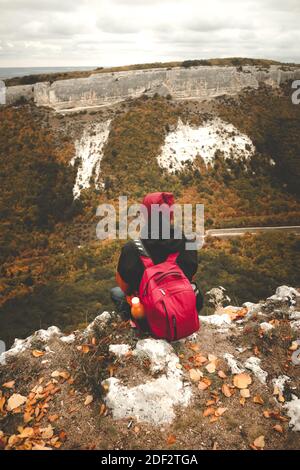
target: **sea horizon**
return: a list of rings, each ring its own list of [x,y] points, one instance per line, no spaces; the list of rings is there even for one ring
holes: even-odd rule
[[[48,66],[50,67],[0,67],[0,80],[3,80],[13,78],[46,73],[67,72],[73,71],[77,71],[94,70],[98,66],[65,66],[67,67],[60,66],[54,67]]]

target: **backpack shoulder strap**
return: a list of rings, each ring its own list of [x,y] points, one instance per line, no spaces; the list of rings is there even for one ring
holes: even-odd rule
[[[149,254],[141,240],[142,239],[134,239],[133,242],[136,248],[142,262],[145,268],[151,267],[155,265],[154,264]]]
[[[169,254],[167,258],[167,261],[170,262],[176,262],[177,257],[179,256],[179,252],[175,252],[170,254]]]

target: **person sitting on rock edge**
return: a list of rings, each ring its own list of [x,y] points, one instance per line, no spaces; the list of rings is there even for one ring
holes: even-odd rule
[[[196,307],[199,313],[203,306],[203,298],[196,285],[192,280],[197,271],[198,263],[197,250],[186,250],[186,237],[182,233],[180,238],[176,236],[173,223],[174,215],[171,207],[174,203],[174,197],[172,193],[166,192],[158,192],[148,194],[143,198],[142,205],[147,208],[148,224],[142,227],[140,239],[155,265],[166,260],[167,256],[171,253],[180,252],[176,262],[193,286],[196,296]],[[116,275],[116,279],[118,286],[111,289],[111,297],[118,310],[122,315],[124,319],[131,320],[131,299],[138,292],[140,283],[145,269],[137,249],[133,240],[130,240],[123,246],[118,263]],[[151,205],[158,204],[162,210],[163,217],[168,217],[170,225],[170,238],[164,239],[162,235],[162,230],[163,222],[161,216],[159,220],[159,234],[158,239],[151,239]],[[141,329],[145,330],[147,327],[145,320],[141,320],[137,323]]]

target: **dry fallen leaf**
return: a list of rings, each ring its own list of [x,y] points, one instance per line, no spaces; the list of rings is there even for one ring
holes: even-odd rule
[[[265,443],[264,436],[262,435],[258,437],[254,440],[253,445],[257,448],[263,449],[265,447]]]
[[[224,407],[219,407],[218,409],[217,407],[216,413],[215,411],[216,416],[221,416],[226,412],[228,408]]]
[[[192,382],[197,382],[201,379],[202,373],[198,370],[194,369],[190,369],[189,371],[189,375]]]
[[[212,407],[210,407],[206,408],[203,412],[203,416],[206,417],[212,415],[214,415],[216,410]]]
[[[20,434],[16,436],[21,439],[24,439],[32,437],[34,435],[34,431],[33,428],[29,427],[25,427],[27,428],[20,428]]]
[[[218,371],[218,376],[223,379],[227,378],[227,375],[221,370]]]
[[[167,445],[173,445],[176,441],[176,436],[172,435],[169,435],[167,439]]]
[[[31,413],[29,412],[25,412],[23,418],[25,424],[28,424],[31,420],[32,422],[33,417]]]
[[[240,403],[243,407],[245,405],[246,401],[246,400],[243,396],[240,400]]]
[[[278,424],[274,426],[273,425],[273,429],[276,431],[280,433],[283,433],[283,429],[281,425]]]
[[[54,433],[53,429],[54,428],[50,425],[45,428],[40,429],[41,437],[44,439],[50,439],[52,438]]]
[[[50,416],[49,414],[48,419],[50,423],[57,421],[59,419],[59,415],[55,414],[51,415]]]
[[[216,365],[215,362],[211,362],[205,367],[208,372],[211,373],[215,373],[216,369]]]
[[[106,407],[104,403],[102,403],[100,407],[100,416],[101,416],[105,413],[106,409]]]
[[[24,404],[27,400],[27,397],[25,397],[19,394],[14,394],[8,399],[7,406],[7,410],[10,411],[14,410],[18,408]]]
[[[251,376],[249,374],[245,373],[235,374],[233,380],[234,386],[240,389],[244,389],[248,388],[248,384],[249,386],[252,382]]]
[[[229,398],[230,396],[231,398],[232,393],[230,388],[227,384],[223,384],[222,387],[222,392],[225,396]]]
[[[195,343],[190,343],[188,347],[189,347],[189,349],[193,351],[198,352],[200,349],[199,345]]]
[[[254,395],[253,401],[254,403],[262,405],[264,404],[264,401],[260,395],[256,395],[255,397]]]
[[[247,389],[240,389],[240,394],[242,398],[248,398],[250,397],[250,393],[249,389],[245,388]]]
[[[212,416],[209,421],[211,422],[209,423],[213,423],[217,421],[218,421],[219,417],[217,416]]]
[[[290,351],[296,351],[299,347],[298,343],[297,341],[293,341],[290,347],[289,348]]]
[[[81,351],[85,354],[89,353],[90,349],[88,345],[82,345],[81,347]]]
[[[263,413],[264,417],[268,419],[272,416],[271,415],[270,410],[264,410]]]
[[[7,382],[2,385],[2,387],[10,389],[14,388],[15,382],[15,380],[14,380]]]
[[[212,383],[211,380],[205,377],[203,378],[202,378],[198,385],[198,389],[201,391],[206,390],[211,384]]]
[[[45,352],[43,351],[37,350],[33,350],[32,352],[32,356],[36,358],[37,358],[41,357],[45,355]]]
[[[208,358],[209,362],[216,362],[218,358],[216,356],[212,354],[208,354]]]
[[[205,363],[207,362],[207,358],[199,353],[200,354],[195,355],[193,358],[193,362],[195,366],[201,366]]]
[[[88,395],[85,400],[84,405],[87,406],[93,402],[93,397],[92,395]]]
[[[31,450],[44,451],[51,451],[52,449],[53,448],[49,447],[39,444],[34,444]]]

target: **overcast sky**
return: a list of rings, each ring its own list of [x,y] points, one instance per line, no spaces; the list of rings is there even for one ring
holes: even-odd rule
[[[150,62],[202,58],[237,56],[265,58],[300,62],[300,0],[104,0],[0,0],[0,67],[35,66],[103,66]]]

